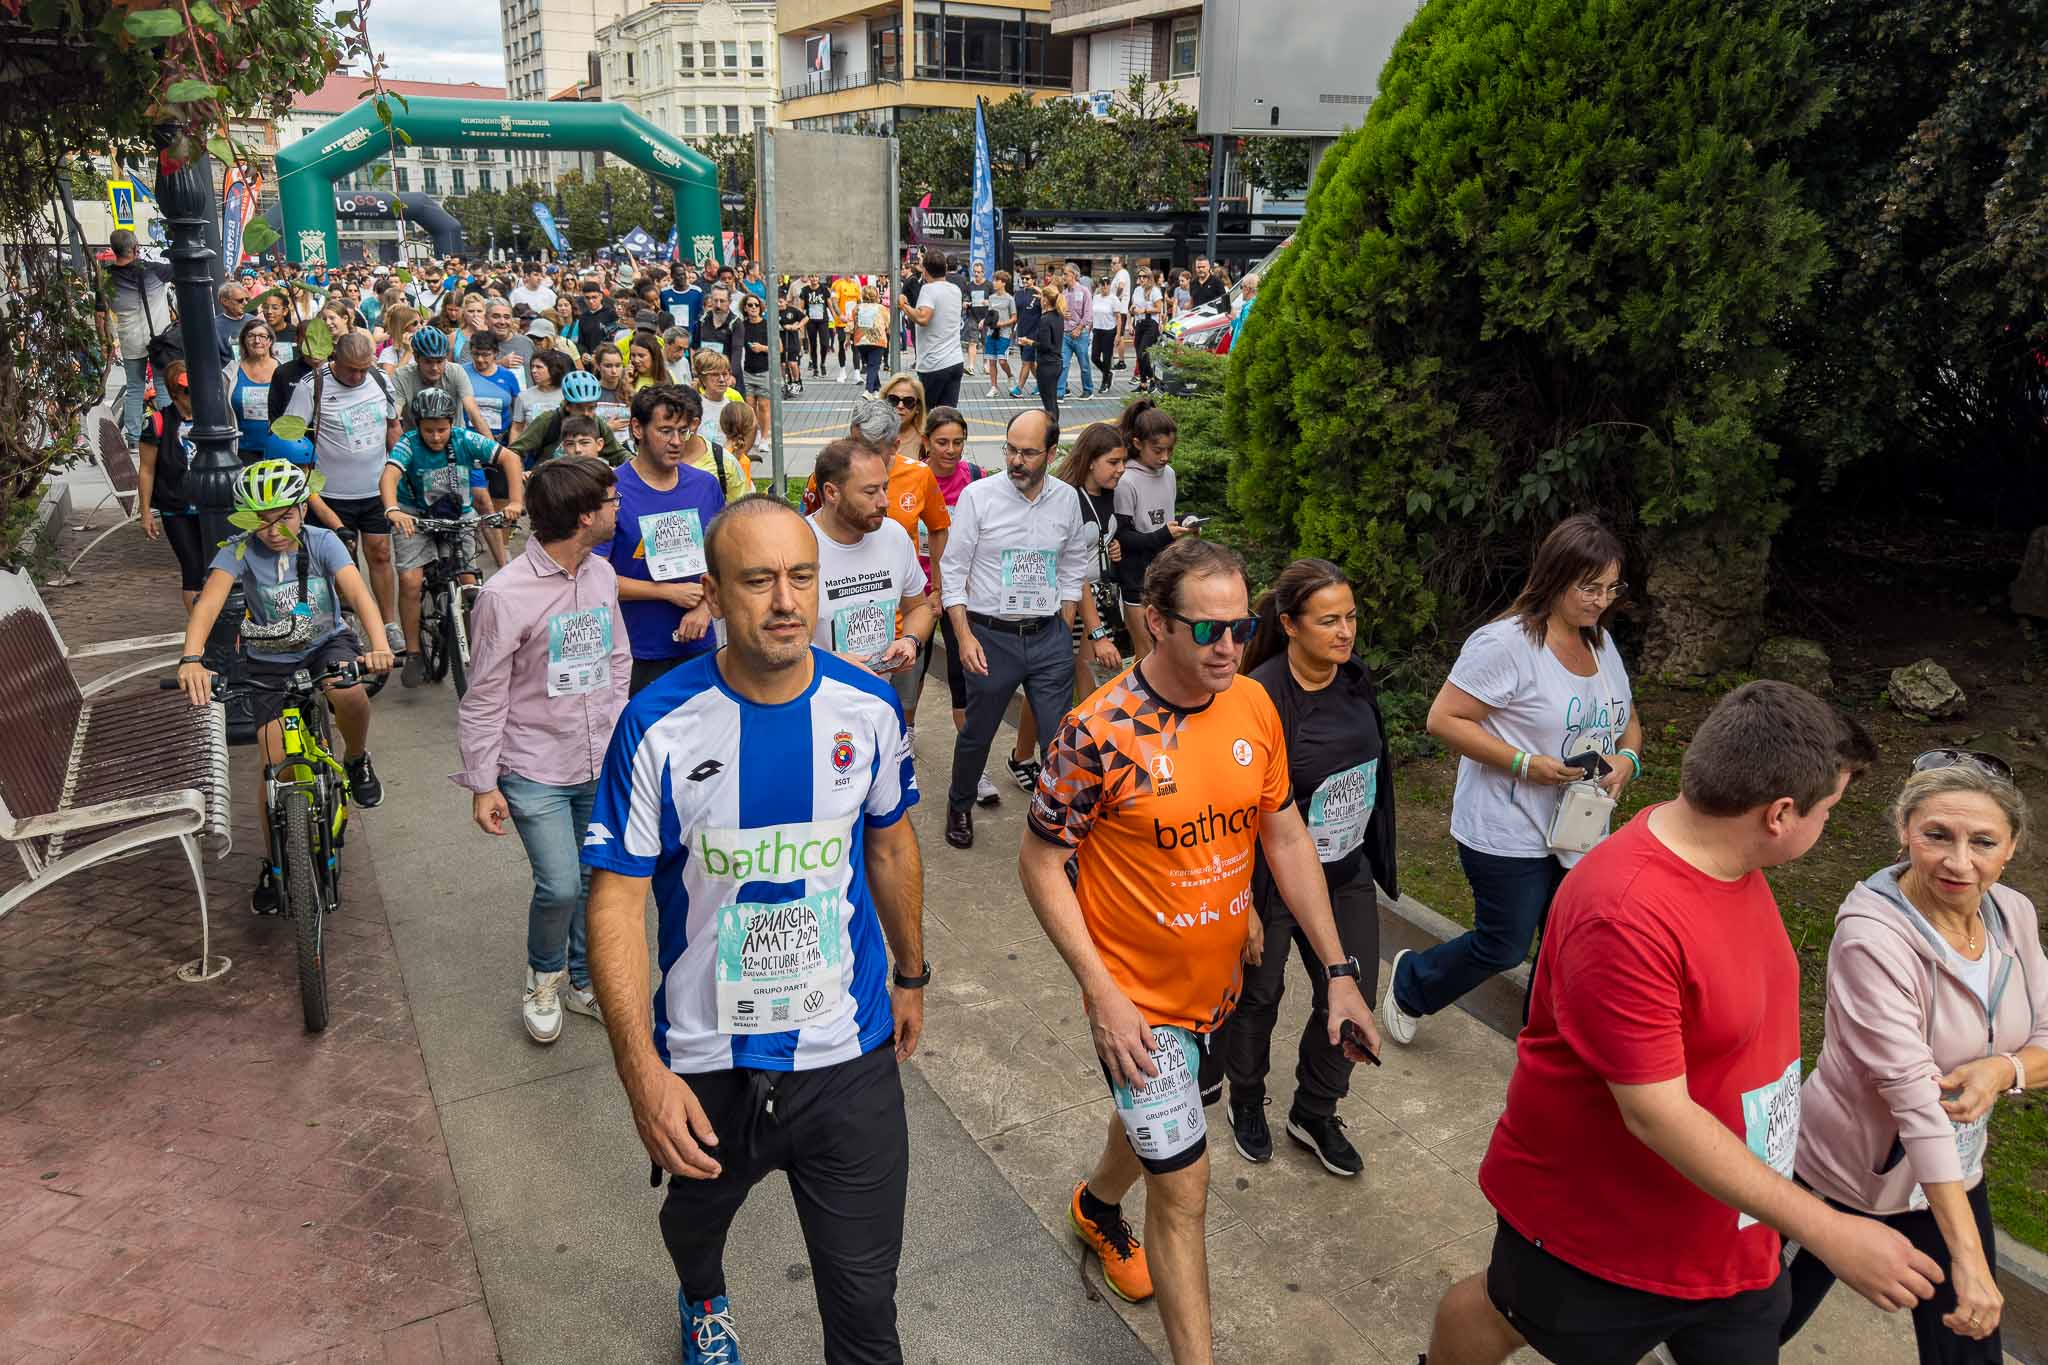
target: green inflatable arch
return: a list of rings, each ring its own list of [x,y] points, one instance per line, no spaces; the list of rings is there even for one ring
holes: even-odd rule
[[[698,264],[716,260],[721,221],[716,167],[711,161],[621,105],[607,102],[513,102],[414,97],[402,101],[394,97],[390,103],[395,125],[420,145],[455,147],[504,147],[531,150],[602,151],[646,172],[672,192],[680,245]],[[372,99],[368,100],[276,154],[284,237],[279,246],[300,265],[325,265],[340,261],[333,184],[388,151],[388,140]]]

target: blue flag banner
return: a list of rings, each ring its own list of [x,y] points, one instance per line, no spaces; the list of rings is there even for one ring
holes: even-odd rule
[[[616,246],[635,258],[652,258],[656,248],[656,242],[644,228],[635,227],[622,237]]]
[[[543,232],[556,252],[565,254],[567,249],[550,208],[544,202],[535,201],[532,207],[533,213]]]
[[[673,226],[666,240],[665,251],[665,258],[671,262],[680,261],[679,228]]]
[[[992,278],[995,270],[995,211],[989,153],[982,100],[977,98],[975,117],[975,146],[970,214],[970,264],[982,267],[986,278]]]

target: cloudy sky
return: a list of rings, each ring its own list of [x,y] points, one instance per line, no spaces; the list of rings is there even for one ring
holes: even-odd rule
[[[504,70],[497,0],[434,0],[423,4],[372,3],[369,20],[372,41],[387,58],[387,73],[396,79],[503,84]]]

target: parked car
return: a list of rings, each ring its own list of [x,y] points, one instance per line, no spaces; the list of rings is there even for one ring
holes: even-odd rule
[[[1210,350],[1218,349],[1242,300],[1243,279],[1254,273],[1264,278],[1282,253],[1292,244],[1293,235],[1289,234],[1278,246],[1231,285],[1223,297],[1170,319],[1163,329],[1163,340]]]

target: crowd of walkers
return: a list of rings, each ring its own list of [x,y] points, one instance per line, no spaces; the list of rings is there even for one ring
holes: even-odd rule
[[[1399,1046],[1426,1069],[1431,1018],[1538,950],[1506,1103],[1478,1176],[1499,1217],[1488,1268],[1443,1296],[1426,1361],[1488,1365],[1526,1344],[1553,1362],[1633,1362],[1662,1345],[1680,1365],[1774,1360],[1838,1278],[1882,1308],[1909,1311],[1922,1362],[1998,1362],[2002,1308],[1985,1182],[1988,1118],[1997,1103],[2048,1083],[2048,969],[2035,906],[2001,880],[2032,819],[2010,768],[1995,755],[1933,748],[1898,781],[1857,724],[1795,686],[1754,681],[1721,698],[1681,754],[1676,795],[1613,829],[1616,803],[1655,760],[1612,629],[1628,554],[1598,519],[1574,515],[1545,536],[1509,609],[1465,638],[1425,724],[1459,759],[1449,827],[1475,905],[1471,930],[1380,970],[1379,903],[1400,891],[1388,721],[1358,647],[1360,595],[1336,564],[1297,559],[1255,596],[1241,560],[1178,506],[1173,415],[1141,394],[1115,420],[1062,433],[1056,401],[1070,359],[1107,387],[1127,342],[1140,360],[1172,294],[1148,270],[1095,291],[1073,272],[1039,287],[1027,368],[1018,278],[955,283],[944,255],[928,251],[889,314],[876,283],[796,281],[780,301],[751,281],[655,271],[623,288],[601,277],[509,281],[332,279],[321,299],[240,284],[234,354],[219,359],[244,436],[237,543],[202,547],[183,485],[191,357],[162,366],[168,406],[137,422],[150,533],[171,541],[191,609],[182,679],[196,705],[210,700],[200,647],[234,583],[260,616],[312,610],[313,635],[258,660],[272,671],[352,655],[381,670],[418,655],[420,518],[500,508],[531,533],[498,543],[475,607],[458,776],[482,831],[519,834],[533,871],[520,1020],[545,1045],[575,1012],[604,1024],[663,1205],[687,1361],[738,1362],[741,1319],[721,1268],[726,1230],[755,1183],[783,1169],[801,1214],[830,1363],[901,1361],[894,1302],[910,1166],[899,1068],[924,1034],[923,854],[904,814],[921,795],[912,741],[934,646],[942,644],[952,732],[943,838],[963,850],[1004,793],[987,764],[1012,701],[1024,702],[1005,777],[1028,798],[1017,868],[1023,894],[1076,981],[1107,1090],[1099,1153],[1075,1177],[1067,1218],[1117,1295],[1155,1302],[1176,1365],[1214,1359],[1205,1237],[1210,1106],[1225,1100],[1230,1142],[1249,1163],[1277,1161],[1266,1086],[1290,951],[1304,963],[1311,997],[1281,1129],[1302,1157],[1345,1179],[1369,1165],[1338,1113],[1358,1067]],[[1802,1065],[1799,963],[1764,874],[1810,850],[1851,782],[1889,781],[1899,859],[1846,890],[1829,954],[1818,1064]],[[837,320],[861,377],[845,435],[824,446],[800,507],[753,490],[764,385],[817,375]],[[1046,399],[1011,416],[997,451],[977,452],[957,394],[973,363]],[[333,695],[358,800],[377,804],[367,697]],[[785,330],[796,372],[773,377],[754,349],[769,324]],[[880,374],[889,327],[914,333],[914,368]],[[275,870],[266,866],[251,907],[276,910]],[[650,968],[643,920],[652,895],[660,953]],[[1144,1182],[1144,1235],[1123,1203]]]

